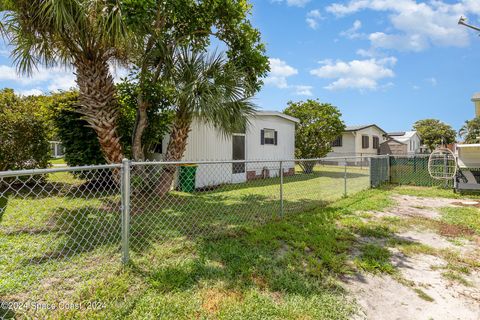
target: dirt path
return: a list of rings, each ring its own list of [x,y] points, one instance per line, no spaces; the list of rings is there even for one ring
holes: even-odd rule
[[[411,254],[407,256],[394,247],[388,247],[392,255],[391,262],[397,271],[395,276],[360,273],[345,279],[346,287],[355,297],[362,310],[354,319],[386,320],[391,319],[414,320],[431,319],[440,320],[445,319],[480,320],[480,270],[471,269],[469,273],[462,274],[462,281],[456,281],[447,277],[445,273],[448,268],[448,262],[441,256],[434,254]],[[453,242],[433,231],[414,227],[396,233],[395,237],[401,240],[431,248],[433,252],[450,252],[466,257],[478,258],[480,250],[477,241]],[[458,200],[444,199],[432,199],[409,196],[393,196],[398,205],[385,212],[375,212],[372,219],[380,219],[384,217],[398,217],[402,219],[417,217],[432,219],[438,219],[441,215],[438,209],[444,207],[460,205]]]

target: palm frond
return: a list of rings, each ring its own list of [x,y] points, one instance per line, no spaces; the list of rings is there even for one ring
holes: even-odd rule
[[[254,112],[256,107],[251,100],[245,74],[241,71],[228,64],[224,55],[215,53],[209,54],[193,50],[189,47],[183,47],[176,51],[173,78],[176,91],[175,105],[181,110],[181,114],[188,114],[205,122],[212,125],[225,134],[231,134],[244,128],[249,118]]]

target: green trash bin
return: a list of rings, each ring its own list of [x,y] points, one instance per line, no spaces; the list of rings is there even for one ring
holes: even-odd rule
[[[197,165],[191,164],[187,164],[185,165],[181,165],[179,169],[179,187],[180,191],[187,192],[192,192],[196,189],[195,188]]]

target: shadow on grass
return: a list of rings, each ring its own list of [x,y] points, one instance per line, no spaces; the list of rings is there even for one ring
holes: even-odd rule
[[[130,229],[130,250],[141,254],[161,242],[173,239],[186,239],[194,241],[201,238],[213,238],[234,232],[240,228],[248,226],[257,226],[279,217],[280,204],[278,199],[258,194],[244,194],[233,200],[227,196],[220,194],[189,195],[185,194],[171,193],[160,199],[153,197],[150,202],[132,200],[132,211]],[[48,249],[43,252],[39,252],[34,256],[25,257],[21,264],[25,266],[45,263],[55,260],[60,260],[102,248],[119,252],[121,241],[121,217],[118,203],[105,200],[101,206],[86,206],[72,210],[64,207],[58,207],[54,209],[54,213],[47,223],[34,228],[26,228],[19,227],[5,232],[8,236],[37,235],[55,234],[53,241],[49,236],[49,243],[40,244]],[[298,210],[326,205],[324,201],[302,200],[292,202]],[[285,206],[289,207],[289,202],[285,200]],[[143,206],[139,207],[140,202]]]
[[[167,292],[188,290],[206,282],[222,283],[227,289],[238,290],[257,288],[274,292],[294,294],[306,296],[318,294],[326,290],[331,291],[342,292],[342,288],[332,281],[333,277],[350,272],[350,266],[347,261],[347,253],[353,239],[349,233],[336,227],[335,220],[340,211],[324,207],[320,213],[301,214],[255,227],[246,227],[233,234],[198,240],[195,247],[196,255],[161,267],[150,266],[148,256],[145,261],[134,262],[132,269],[149,283],[151,287],[161,292]]]
[[[53,219],[50,223],[52,229],[56,236],[56,239],[48,243],[46,252],[39,252],[39,255],[26,258],[22,261],[22,265],[39,264],[45,263],[54,260],[61,260],[76,255],[92,251],[100,247],[107,247],[111,246],[119,248],[121,236],[121,228],[119,210],[103,210],[96,207],[87,206],[80,209],[70,210],[62,208],[57,208]],[[19,230],[18,234],[23,233],[23,230]],[[16,233],[10,232],[9,236]]]
[[[24,199],[41,199],[58,196],[73,198],[83,198],[87,195],[92,198],[103,196],[119,194],[120,192],[119,185],[115,183],[112,179],[99,179],[76,183],[69,182],[51,181],[43,179],[20,181],[6,185],[0,186],[0,197],[14,197]]]
[[[0,224],[2,221],[2,219],[7,207],[8,202],[8,198],[5,196],[1,196],[0,194]]]
[[[279,178],[261,180],[251,181],[245,184],[225,186],[214,191],[189,194],[173,192],[162,197],[133,191],[130,230],[130,249],[134,252],[142,254],[162,242],[173,239],[186,239],[196,241],[200,239],[212,239],[233,234],[241,228],[261,225],[280,217],[279,190],[259,189],[254,188],[278,184]],[[98,198],[102,204],[98,206],[87,205],[74,209],[59,206],[50,210],[54,212],[47,222],[30,229],[14,228],[8,231],[8,235],[37,234],[54,233],[54,239],[40,246],[48,249],[38,253],[34,256],[26,257],[22,262],[24,266],[32,264],[41,264],[55,260],[60,260],[102,248],[119,252],[121,236],[121,218],[120,203],[106,198]],[[327,201],[308,199],[309,194],[301,195],[294,201],[283,200],[287,213],[299,213],[312,208],[325,206]],[[298,175],[284,178],[286,183],[302,181],[330,175],[337,178],[338,173],[323,172],[307,175]],[[90,197],[94,195],[86,192],[93,187],[80,185],[75,188],[74,196]],[[233,195],[223,193],[229,190],[243,191]],[[71,197],[72,193],[66,193],[64,197]],[[253,188],[250,192],[247,188]]]

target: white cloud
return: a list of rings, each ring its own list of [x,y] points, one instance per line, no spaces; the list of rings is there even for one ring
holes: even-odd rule
[[[31,87],[29,88],[22,89],[18,92],[26,92],[35,89],[40,90],[40,86],[52,91],[63,89],[69,89],[76,86],[75,81],[75,77],[72,70],[58,67],[48,69],[41,67],[36,70],[34,70],[30,76],[20,75],[17,72],[14,67],[4,65],[0,65],[0,81],[5,82],[4,86],[14,86]]]
[[[4,87],[22,87],[17,90],[19,94],[28,95],[36,95],[63,90],[68,90],[77,87],[76,82],[76,76],[71,68],[62,68],[58,67],[50,68],[39,67],[38,70],[34,70],[30,76],[22,75],[18,74],[14,67],[6,65],[0,65],[0,81]],[[109,66],[114,77],[115,84],[117,83],[124,77],[128,75],[127,69],[120,67]]]
[[[295,92],[295,94],[299,95],[308,96],[312,96],[313,94],[312,90],[313,88],[312,86],[304,85],[296,85],[298,86],[294,86]]]
[[[308,12],[306,18],[306,22],[310,28],[314,29],[314,30],[318,28],[319,24],[319,20],[322,20],[323,18],[321,14],[320,10],[316,9]]]
[[[271,72],[268,75],[264,80],[265,84],[270,85],[276,87],[280,89],[288,89],[293,90],[294,94],[299,95],[309,96],[314,95],[312,91],[313,87],[308,85],[288,85],[288,78],[298,74],[298,70],[295,68],[289,65],[284,61],[280,59],[276,58],[269,58]]]
[[[328,6],[325,10],[338,16],[353,14],[362,10],[370,10],[388,13],[390,22],[394,30],[374,32],[368,36],[373,47],[409,51],[421,51],[433,45],[438,46],[452,46],[461,47],[469,44],[469,30],[462,28],[457,25],[458,18],[462,15],[473,15],[480,16],[480,0],[461,0],[456,3],[451,3],[440,0],[433,0],[427,3],[414,0],[352,0],[347,3],[335,3]]]
[[[360,30],[362,26],[362,22],[359,20],[355,20],[351,28],[348,29],[340,33],[340,35],[350,39],[353,39],[362,37],[362,34],[357,31]]]
[[[270,66],[271,71],[267,77],[264,81],[267,84],[275,86],[279,88],[288,88],[287,78],[294,75],[298,74],[298,70],[290,66],[284,61],[277,58],[269,58]]]
[[[44,94],[44,93],[41,89],[37,88],[32,88],[34,89],[22,90],[18,90],[17,93],[22,96],[36,96]]]
[[[272,2],[276,2],[281,3],[285,2],[288,6],[304,7],[305,5],[311,1],[312,0],[272,0]]]
[[[122,79],[128,77],[129,73],[129,70],[122,66],[116,65],[112,65],[111,63],[110,68],[110,70],[114,79],[114,82],[117,83],[121,82]]]
[[[426,38],[418,34],[403,35],[401,34],[386,34],[382,32],[376,32],[369,35],[369,39],[371,43],[374,48],[395,49],[402,51],[413,51],[417,52],[422,51],[429,47],[429,43]]]
[[[436,86],[437,84],[437,79],[435,77],[431,77],[424,80],[432,86]]]
[[[356,52],[356,54],[361,55],[359,56],[371,58],[376,56],[379,54],[372,48],[371,48],[367,50],[363,49],[358,49]]]
[[[396,64],[397,60],[395,57],[388,57],[380,59],[354,60],[345,62],[340,60],[334,62],[330,60],[323,61],[323,65],[316,69],[310,71],[311,74],[325,79],[336,79],[325,87],[325,89],[332,90],[346,89],[375,90],[380,86],[379,81],[385,78],[392,78],[395,74],[391,68]]]
[[[74,74],[63,74],[65,75],[60,75],[60,76],[53,79],[47,87],[49,91],[53,91],[53,92],[57,91],[68,90],[77,87],[76,83],[76,79]]]

